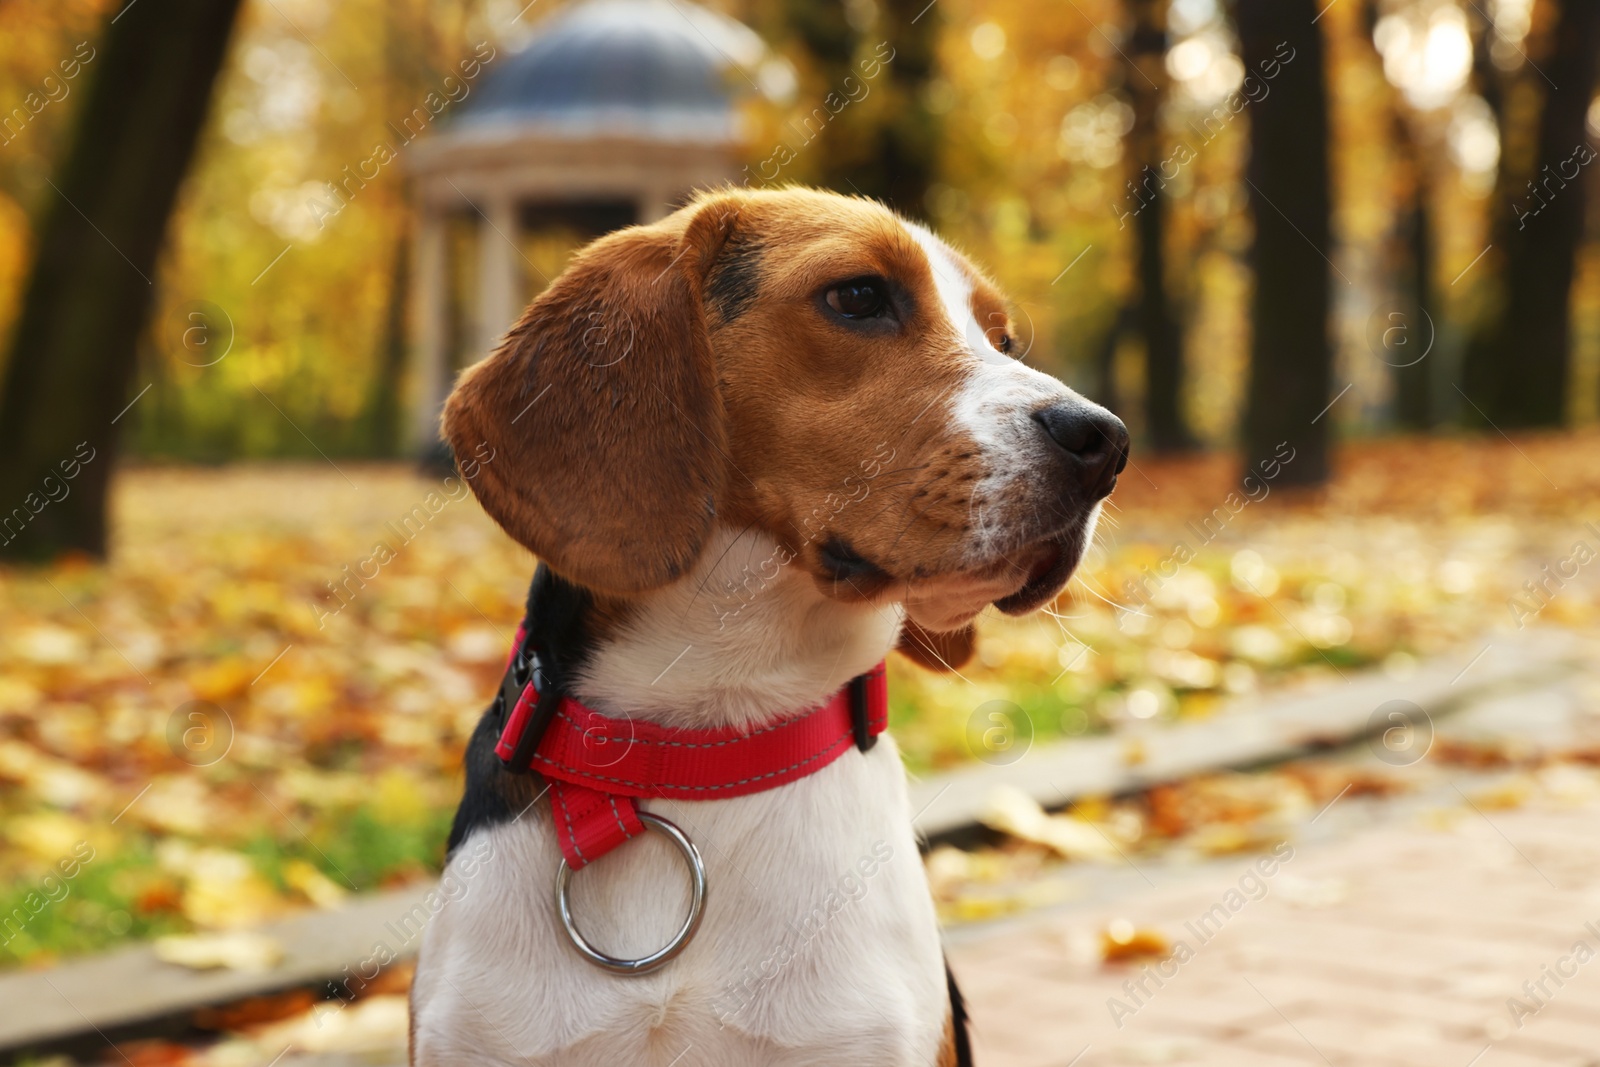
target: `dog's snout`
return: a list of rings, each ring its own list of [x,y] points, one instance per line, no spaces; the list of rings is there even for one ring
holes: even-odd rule
[[[1123,422],[1109,411],[1092,404],[1063,402],[1035,411],[1033,417],[1053,444],[1067,455],[1082,487],[1097,499],[1110,493],[1117,477],[1126,466],[1129,447],[1129,435]]]

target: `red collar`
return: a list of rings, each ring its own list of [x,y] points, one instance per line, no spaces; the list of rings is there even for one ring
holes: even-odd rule
[[[520,631],[502,688],[501,707],[515,697],[495,751],[509,771],[532,770],[549,781],[557,839],[570,868],[579,869],[645,830],[636,810],[638,798],[701,800],[740,796],[771,789],[815,773],[852,747],[870,748],[887,724],[887,686],[884,663],[851,681],[823,705],[760,728],[670,729],[651,722],[603,716],[550,686],[539,692],[537,655],[518,657],[526,638]]]

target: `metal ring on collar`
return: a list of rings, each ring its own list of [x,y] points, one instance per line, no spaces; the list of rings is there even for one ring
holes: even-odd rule
[[[664,835],[678,847],[690,869],[692,895],[688,914],[681,928],[665,947],[642,958],[630,960],[611,957],[594,948],[576,928],[569,899],[569,887],[574,872],[563,857],[556,878],[556,894],[559,914],[567,935],[579,953],[596,966],[618,975],[642,975],[656,970],[680,954],[694,936],[701,921],[707,885],[703,860],[695,845],[675,824],[661,817],[641,811],[637,813],[643,825]]]

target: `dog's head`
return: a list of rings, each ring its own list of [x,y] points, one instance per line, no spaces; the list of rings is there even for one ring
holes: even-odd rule
[[[935,236],[874,203],[810,190],[711,193],[654,225],[629,228],[595,241],[528,309],[493,356],[465,372],[445,408],[444,432],[460,457],[495,450],[471,481],[488,514],[560,575],[603,594],[628,597],[684,578],[702,555],[714,525],[763,531],[781,546],[783,564],[807,571],[825,595],[846,600],[901,601],[924,632],[962,631],[989,603],[1012,615],[1034,610],[1058,595],[1082,556],[1102,502],[1126,462],[1128,435],[1118,418],[1023,362],[1006,302],[989,279]]]

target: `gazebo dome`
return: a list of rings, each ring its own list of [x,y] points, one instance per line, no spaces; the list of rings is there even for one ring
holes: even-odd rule
[[[687,0],[577,0],[538,24],[526,48],[495,54],[467,93],[403,151],[416,210],[413,290],[417,305],[413,367],[415,440],[426,453],[437,449],[438,413],[456,369],[491,352],[534,290],[560,268],[557,262],[538,268],[520,243],[528,232],[582,241],[614,228],[661,218],[700,189],[741,180],[740,89],[758,82],[780,87],[792,82],[792,73],[748,26]],[[453,303],[450,225],[461,220],[474,225],[477,267],[464,300]]]
[[[744,25],[698,5],[670,0],[589,0],[566,10],[545,22],[531,43],[488,74],[479,90],[466,100],[449,127],[455,132],[521,127],[550,136],[585,137],[606,136],[724,143],[736,137],[736,113],[730,82],[737,68],[754,68],[766,49],[758,36]]]

